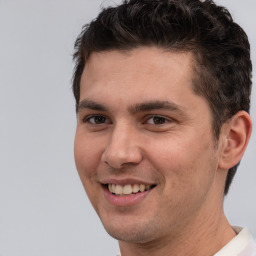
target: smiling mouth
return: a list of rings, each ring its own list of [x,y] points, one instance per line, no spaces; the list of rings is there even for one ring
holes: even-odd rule
[[[111,193],[118,196],[126,196],[139,193],[150,190],[151,189],[155,187],[156,185],[135,184],[131,185],[132,184],[123,185],[125,186],[113,184],[106,184],[106,186]]]

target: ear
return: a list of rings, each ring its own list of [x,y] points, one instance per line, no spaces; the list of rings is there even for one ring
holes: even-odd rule
[[[249,141],[252,129],[252,122],[250,117],[248,113],[244,111],[240,111],[232,117],[233,118],[223,125],[220,136],[222,148],[220,152],[219,165],[218,164],[219,169],[227,170],[239,163],[244,153]]]

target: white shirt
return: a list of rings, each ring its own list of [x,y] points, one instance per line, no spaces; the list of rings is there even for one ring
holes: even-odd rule
[[[225,246],[217,253],[213,256],[256,256],[256,244],[253,240],[251,235],[247,229],[238,227],[233,227],[233,228],[237,234],[237,236],[235,237]]]
[[[256,244],[253,240],[251,235],[247,229],[238,227],[233,227],[233,228],[237,234],[237,236],[232,239],[228,244],[223,247],[220,251],[213,255],[214,256],[256,256]],[[121,254],[119,254],[115,256],[121,256]]]

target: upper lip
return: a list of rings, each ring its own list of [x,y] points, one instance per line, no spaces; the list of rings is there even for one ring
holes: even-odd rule
[[[136,184],[152,185],[156,185],[155,184],[154,182],[145,181],[138,179],[131,178],[121,179],[111,178],[107,178],[109,179],[104,179],[99,182],[105,185],[108,184],[122,185],[123,186],[129,184],[131,185]]]

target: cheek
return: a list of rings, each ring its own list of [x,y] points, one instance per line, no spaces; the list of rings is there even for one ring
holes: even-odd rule
[[[97,211],[96,203],[99,197],[98,192],[99,184],[98,186],[96,172],[98,164],[99,165],[101,157],[97,145],[97,139],[93,142],[91,141],[89,136],[86,136],[82,133],[77,132],[76,134],[74,146],[74,152],[76,167],[82,183],[86,193],[91,203],[96,211]]]
[[[217,168],[216,153],[214,149],[213,144],[208,138],[203,138],[196,144],[194,138],[191,139],[187,138],[186,140],[170,139],[165,142],[154,143],[154,146],[151,151],[151,156],[149,157],[156,170],[159,170],[168,185],[168,189],[173,189],[177,191],[183,190],[184,192],[193,189],[195,192],[201,188],[203,184],[209,185],[214,177]]]
[[[163,211],[172,212],[173,219],[188,219],[196,213],[204,205],[214,183],[216,164],[216,160],[214,157],[214,149],[211,150],[208,145],[204,144],[205,145],[195,145],[192,147],[176,146],[174,147],[170,145],[160,152],[158,149],[154,151],[159,153],[156,155],[152,154],[152,162],[154,162],[155,167],[161,175],[163,180],[164,186],[161,187],[162,191],[161,192],[162,207]]]
[[[85,135],[81,132],[77,131],[75,139],[74,148],[74,153],[76,166],[81,179],[84,183],[83,178],[85,177],[89,177],[94,175],[95,171],[96,170],[101,158],[101,152],[97,140],[91,140],[90,137]]]

